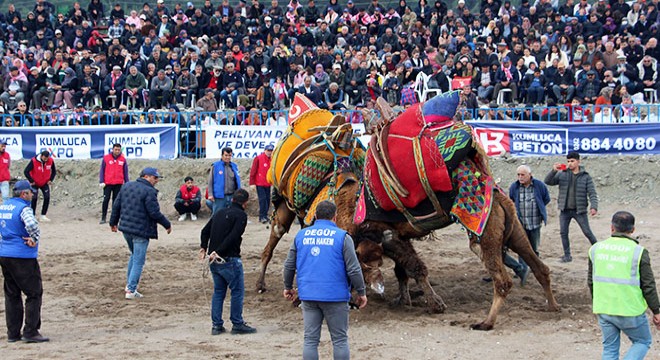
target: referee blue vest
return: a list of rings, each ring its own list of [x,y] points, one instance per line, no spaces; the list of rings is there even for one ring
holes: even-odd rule
[[[28,237],[29,235],[21,218],[21,213],[23,209],[30,206],[30,202],[19,198],[11,198],[0,206],[0,257],[19,258],[37,258],[38,252],[38,245],[32,248],[26,245],[23,237]]]
[[[296,262],[297,276],[297,282],[299,297],[302,301],[347,302],[350,298],[350,286],[345,267],[345,262],[343,256],[343,249],[346,232],[338,227],[331,220],[316,220],[314,225],[298,232],[295,241],[297,256]]]

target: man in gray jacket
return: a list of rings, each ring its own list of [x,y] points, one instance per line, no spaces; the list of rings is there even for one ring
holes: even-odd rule
[[[596,243],[597,239],[592,232],[589,225],[587,213],[588,208],[591,216],[595,216],[598,211],[598,198],[593,181],[591,177],[580,164],[580,154],[574,151],[567,154],[567,166],[556,162],[552,169],[545,178],[544,182],[549,186],[559,185],[558,205],[560,212],[560,234],[564,251],[561,262],[571,262],[572,258],[570,250],[570,244],[568,234],[570,222],[573,218],[576,220],[583,233],[588,239],[592,245]]]
[[[152,81],[149,94],[150,103],[150,107],[155,109],[164,108],[169,104],[172,93],[173,86],[173,82],[170,78],[166,76],[165,71],[161,69],[158,72],[157,77],[153,78]],[[159,97],[161,98],[159,102]]]

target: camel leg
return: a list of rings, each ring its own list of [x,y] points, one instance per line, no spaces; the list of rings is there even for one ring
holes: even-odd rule
[[[392,304],[395,305],[404,305],[411,306],[412,303],[409,291],[408,282],[409,279],[406,271],[400,264],[396,263],[394,270],[396,276],[399,284],[399,296],[396,297]]]
[[[506,214],[506,219],[513,219],[510,222],[510,232],[506,241],[505,241],[510,249],[522,257],[525,262],[533,272],[537,280],[543,288],[548,304],[549,311],[558,311],[560,308],[554,296],[551,288],[550,271],[549,269],[534,252],[524,229],[518,218],[514,203],[503,195],[498,193],[498,200]]]
[[[548,267],[540,259],[534,252],[523,228],[519,222],[515,223],[513,231],[509,240],[509,248],[522,257],[525,262],[529,267],[537,280],[543,288],[548,304],[548,309],[551,311],[558,311],[560,308],[554,296],[551,288],[550,271]]]
[[[505,215],[504,210],[497,201],[493,205],[491,216],[481,239],[482,256],[482,260],[486,268],[489,272],[493,280],[493,300],[487,318],[481,323],[472,324],[471,328],[475,330],[491,330],[494,326],[497,315],[512,287],[512,280],[505,268],[502,257],[502,252],[504,240],[505,220]],[[469,236],[474,237],[471,233]]]
[[[428,279],[428,270],[417,254],[409,240],[405,239],[400,239],[395,235],[392,240],[383,242],[383,248],[386,256],[390,257],[401,269],[405,273],[406,277],[412,277],[422,287],[429,312],[434,313],[443,313],[447,307],[443,300],[433,289]],[[400,293],[404,301],[406,295]],[[404,290],[407,292],[407,280]],[[401,292],[401,280],[399,283]]]
[[[266,291],[265,276],[267,267],[272,258],[273,252],[281,239],[289,230],[297,215],[289,209],[284,201],[281,201],[277,206],[272,220],[269,240],[264,249],[261,256],[261,268],[259,277],[256,284],[256,288],[259,293]]]

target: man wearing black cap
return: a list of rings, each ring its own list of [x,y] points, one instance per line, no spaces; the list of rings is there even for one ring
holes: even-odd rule
[[[41,322],[41,309],[43,289],[40,268],[37,260],[40,235],[39,225],[30,206],[34,190],[26,179],[16,182],[14,188],[14,197],[9,199],[0,206],[0,216],[3,220],[0,229],[0,264],[4,279],[5,314],[7,327],[7,340],[11,343],[21,340],[28,343],[45,342],[50,340],[39,333]],[[22,300],[22,293],[26,295],[25,306]]]
[[[265,146],[265,149],[263,153],[254,158],[250,172],[249,184],[252,189],[256,189],[259,202],[259,222],[264,223],[268,223],[268,213],[270,202],[270,184],[267,178],[267,174],[271,164],[271,159],[274,148],[275,147],[271,144]]]
[[[171,231],[171,222],[161,213],[157,196],[158,190],[154,187],[162,177],[156,168],[148,167],[143,169],[138,179],[127,183],[123,186],[116,200],[113,204],[112,212],[109,224],[112,232],[122,231],[124,237],[128,245],[131,255],[128,263],[127,282],[125,289],[125,299],[143,298],[142,294],[137,291],[140,278],[145,262],[149,240],[158,238],[157,224],[161,224],[170,235]]]
[[[599,95],[601,88],[601,81],[597,78],[597,74],[595,70],[592,69],[587,71],[586,78],[580,81],[576,89],[576,93],[578,97],[583,98],[585,103],[593,104]]]

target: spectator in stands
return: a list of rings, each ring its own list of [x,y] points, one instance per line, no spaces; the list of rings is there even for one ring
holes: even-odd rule
[[[563,103],[572,100],[575,93],[575,87],[574,83],[575,81],[573,72],[565,67],[563,64],[557,64],[557,72],[553,80],[553,84],[552,90],[555,97],[560,103]]]
[[[225,71],[221,77],[221,85],[220,98],[225,102],[225,106],[232,108],[236,108],[239,94],[239,88],[243,91],[245,90],[243,79],[240,73],[235,70],[235,65],[232,63],[227,63],[225,66]]]
[[[645,93],[647,88],[648,89],[657,91],[660,87],[660,82],[658,82],[658,77],[657,60],[650,56],[646,55],[641,62],[637,64],[638,73]],[[657,95],[655,97],[657,100]]]
[[[79,82],[74,70],[68,66],[65,71],[65,75],[55,96],[54,104],[60,107],[64,103],[68,109],[74,109],[73,97],[79,88]]]
[[[0,95],[0,99],[5,104],[6,110],[12,111],[17,108],[17,103],[23,101],[28,88],[28,80],[25,74],[15,66],[11,66],[9,69],[9,73],[5,79],[4,86],[5,91]]]
[[[117,65],[113,67],[112,72],[107,75],[103,81],[101,91],[101,100],[103,105],[103,109],[109,109],[110,105],[109,98],[107,97],[112,96],[115,100],[115,102],[120,100],[121,93],[125,87],[126,76],[122,72],[120,66]]]
[[[618,63],[615,72],[619,82],[622,86],[626,86],[629,94],[634,94],[642,90],[642,85],[640,81],[637,68],[635,66],[628,63],[626,55],[620,55],[617,57]]]
[[[349,97],[349,101],[351,105],[355,105],[360,102],[362,93],[364,92],[367,73],[364,69],[360,68],[360,64],[358,60],[354,59],[350,64],[350,68],[347,70],[345,80],[345,92]]]
[[[577,96],[582,99],[583,103],[589,104],[593,104],[598,96],[600,92],[601,88],[601,83],[596,77],[596,70],[589,70],[586,75],[586,79],[579,82],[576,91]]]
[[[201,107],[202,108],[204,112],[215,112],[218,110],[217,107],[217,103],[215,99],[213,90],[209,88],[205,89],[205,95],[198,100],[196,104],[197,107]]]
[[[272,110],[275,104],[275,94],[272,87],[270,85],[270,79],[267,77],[262,77],[262,84],[257,91],[256,97],[255,102],[256,100],[256,107],[260,109]]]
[[[502,58],[502,65],[497,71],[495,75],[495,81],[494,94],[498,95],[500,90],[505,89],[511,89],[511,99],[515,101],[517,98],[517,94],[518,88],[517,84],[519,80],[518,72],[515,68],[511,66],[511,60],[507,57]]]
[[[98,76],[92,69],[90,65],[85,65],[83,71],[83,75],[80,80],[80,85],[78,89],[73,98],[76,103],[81,103],[86,107],[98,93],[100,86],[100,80]]]
[[[539,68],[533,69],[533,73],[525,75],[523,81],[523,85],[526,89],[527,93],[527,103],[535,104],[539,104],[544,103],[545,95],[546,79]]]
[[[126,77],[125,89],[123,89],[121,103],[127,105],[128,99],[132,99],[134,107],[143,108],[145,105],[144,99],[146,98],[146,91],[147,81],[143,74],[139,71],[137,66],[134,65],[129,68],[129,73]]]
[[[150,107],[157,109],[166,108],[170,102],[170,98],[172,94],[173,84],[172,80],[167,77],[164,70],[159,70],[156,77],[152,79],[149,93]]]
[[[174,91],[177,103],[183,103],[185,108],[191,107],[193,97],[197,92],[198,85],[197,78],[191,75],[188,67],[184,67],[181,74],[176,81],[176,85]],[[186,94],[185,100],[183,99],[182,94]]]

